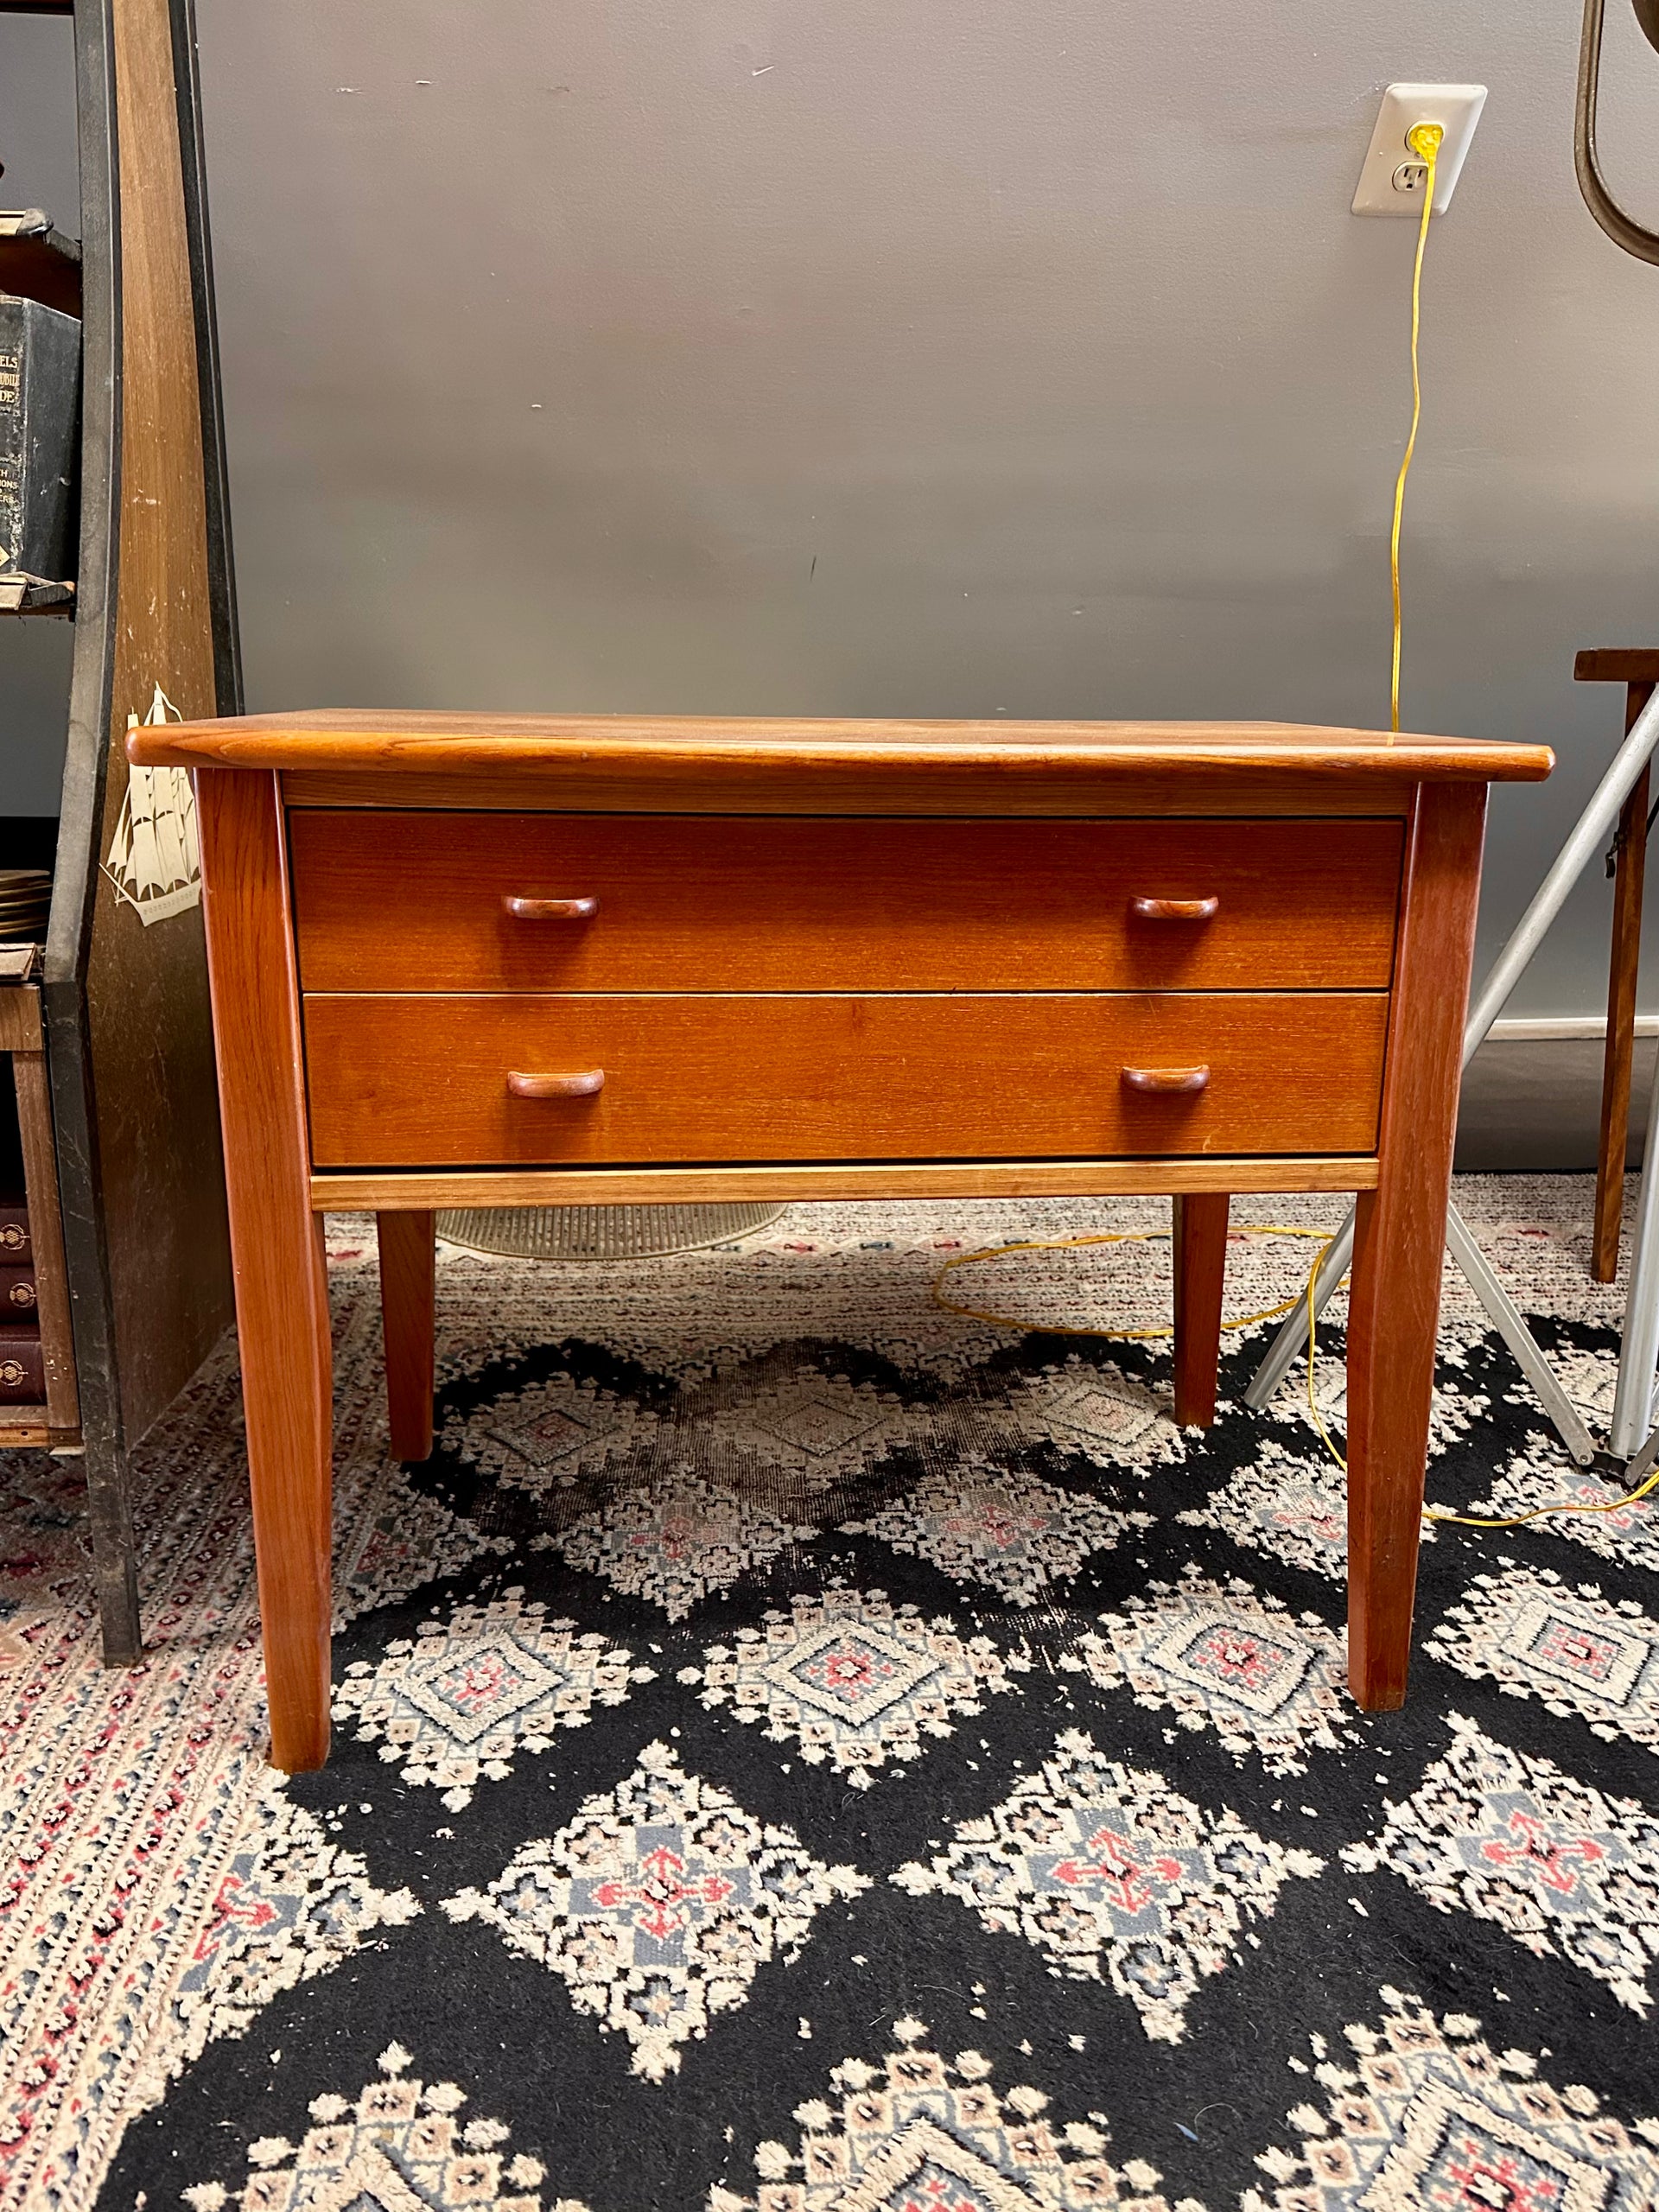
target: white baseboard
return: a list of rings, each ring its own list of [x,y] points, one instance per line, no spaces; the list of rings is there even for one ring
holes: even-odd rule
[[[1499,1018],[1490,1033],[1491,1042],[1521,1042],[1601,1039],[1606,1035],[1605,1016],[1580,1016]],[[1636,1036],[1644,1038],[1659,1037],[1659,1015],[1637,1015],[1635,1025]]]

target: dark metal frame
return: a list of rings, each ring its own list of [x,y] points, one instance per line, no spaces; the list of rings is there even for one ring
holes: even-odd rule
[[[1576,173],[1582,196],[1598,223],[1613,241],[1634,257],[1659,266],[1659,235],[1637,222],[1617,204],[1607,187],[1599,163],[1596,131],[1605,0],[1586,0],[1577,88],[1574,143]],[[1636,12],[1645,37],[1659,48],[1659,15],[1651,0],[1636,0]]]

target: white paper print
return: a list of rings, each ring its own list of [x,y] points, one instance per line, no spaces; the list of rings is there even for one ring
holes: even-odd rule
[[[147,926],[200,905],[201,886],[194,798],[187,770],[129,766],[129,784],[104,869],[118,895]],[[168,717],[185,719],[157,683],[144,726],[163,725]],[[140,726],[137,715],[128,715],[129,730]]]

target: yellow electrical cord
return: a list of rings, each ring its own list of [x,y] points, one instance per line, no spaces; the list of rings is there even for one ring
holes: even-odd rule
[[[1390,734],[1398,733],[1401,726],[1399,708],[1402,630],[1400,575],[1400,544],[1404,493],[1416,442],[1421,416],[1421,384],[1419,365],[1421,274],[1435,188],[1437,160],[1444,133],[1439,124],[1425,123],[1415,125],[1408,135],[1408,145],[1427,165],[1424,200],[1414,259],[1411,301],[1411,358],[1413,403],[1410,429],[1395,490],[1390,548],[1392,600],[1392,636]]]
[[[1659,1465],[1637,1490],[1608,1503],[1597,1504],[1563,1501],[1549,1503],[1519,1515],[1500,1518],[1484,1518],[1453,1514],[1426,1507],[1421,1510],[1425,1519],[1479,1529],[1501,1529],[1516,1527],[1541,1516],[1558,1513],[1598,1515],[1613,1513],[1640,1502],[1659,1487]]]
[[[1066,1249],[1102,1244],[1170,1240],[1170,1230],[1104,1232],[1058,1239],[1022,1241],[957,1255],[942,1264],[931,1286],[933,1302],[940,1310],[998,1326],[1052,1335],[1140,1342],[1173,1337],[1173,1325],[1121,1329],[1038,1323],[954,1301],[943,1294],[944,1280],[954,1270],[1026,1252]],[[1321,1243],[1303,1291],[1262,1312],[1220,1322],[1223,1330],[1236,1330],[1281,1317],[1306,1299],[1308,1325],[1306,1392],[1311,1421],[1334,1462],[1346,1473],[1347,1461],[1326,1429],[1314,1396],[1317,1330],[1316,1290],[1320,1269],[1332,1241],[1323,1230],[1283,1224],[1242,1224],[1236,1225],[1242,1233],[1317,1239]],[[1482,1518],[1422,1507],[1422,1517],[1428,1521],[1489,1529],[1515,1527],[1554,1513],[1603,1515],[1622,1510],[1659,1490],[1659,1465],[1630,1494],[1599,1505],[1563,1500],[1512,1516]]]
[[[1006,1327],[1061,1336],[1096,1337],[1139,1341],[1165,1338],[1174,1334],[1171,1325],[1137,1329],[1077,1327],[1028,1321],[953,1301],[943,1295],[942,1286],[947,1274],[956,1269],[1027,1251],[1056,1250],[1110,1243],[1171,1240],[1168,1230],[1133,1232],[1106,1232],[1060,1239],[1020,1242],[958,1255],[943,1263],[931,1286],[933,1302],[943,1311]],[[1223,1330],[1236,1330],[1284,1315],[1300,1301],[1301,1292],[1262,1312],[1220,1322]],[[1328,1247],[1330,1240],[1324,1230],[1279,1225],[1243,1224],[1236,1225],[1243,1232],[1317,1239]]]

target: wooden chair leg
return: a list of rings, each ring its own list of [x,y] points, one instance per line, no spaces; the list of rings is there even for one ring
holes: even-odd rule
[[[401,1461],[424,1461],[432,1449],[435,1375],[435,1214],[430,1211],[381,1211],[377,1215],[385,1369],[391,1453]]]
[[[1405,1701],[1461,1048],[1473,938],[1485,794],[1482,785],[1420,785],[1408,840],[1408,928],[1397,951],[1379,1134],[1379,1185],[1358,1196],[1348,1329],[1348,1501],[1349,1670],[1351,1692],[1364,1710],[1395,1710]]]
[[[1603,1283],[1614,1281],[1618,1268],[1627,1146],[1650,777],[1645,767],[1621,812],[1615,858],[1615,889],[1592,1260],[1592,1278]],[[1634,682],[1627,686],[1626,730],[1631,728],[1652,691],[1651,684]]]
[[[312,1211],[297,981],[293,970],[282,812],[275,776],[253,771],[204,775],[198,800],[209,970],[214,1010],[219,1096],[273,1764],[289,1772],[323,1765],[329,1744],[331,1506],[331,1347],[321,1219]]]
[[[1181,1427],[1208,1427],[1215,1419],[1221,1320],[1230,1198],[1226,1193],[1179,1194],[1173,1200],[1174,1296],[1174,1418]]]

